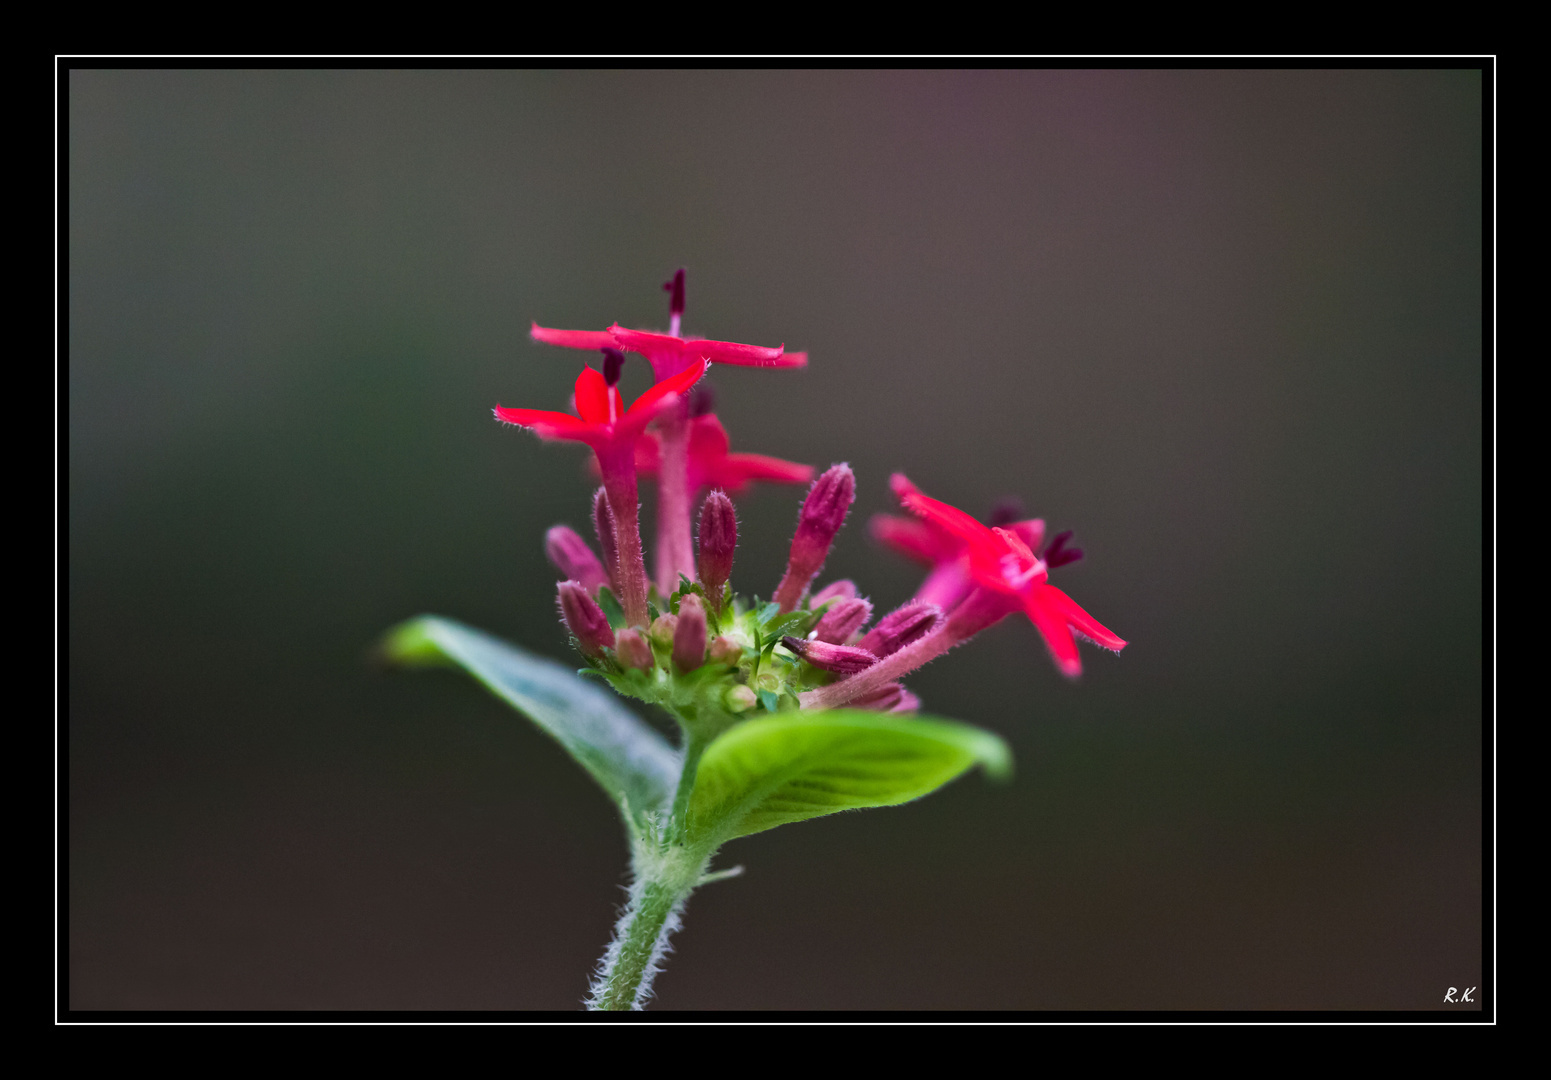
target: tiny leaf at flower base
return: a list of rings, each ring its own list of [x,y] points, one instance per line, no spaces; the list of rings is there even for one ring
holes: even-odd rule
[[[628,624],[622,607],[612,591],[605,585],[599,589],[597,600],[600,607],[604,612],[612,628],[618,630],[626,628]]]
[[[952,721],[891,716],[851,709],[816,713],[798,713],[751,720],[732,727],[709,745],[700,761],[688,817],[688,843],[709,846],[785,824],[849,809],[895,805],[925,796],[980,763],[993,777],[1005,777],[1011,770],[1011,755],[1004,741],[989,732]]]
[[[671,799],[680,773],[680,758],[663,737],[627,709],[608,690],[583,680],[571,669],[456,622],[430,615],[400,624],[385,639],[382,649],[389,660],[408,666],[427,666],[449,662],[462,668],[556,739],[614,800],[636,814],[663,810]]]

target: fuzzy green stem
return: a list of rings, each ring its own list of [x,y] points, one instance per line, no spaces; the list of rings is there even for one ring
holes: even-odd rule
[[[684,757],[681,775],[670,814],[669,833],[675,843],[682,841],[687,828],[687,813],[700,759],[711,740],[685,725]]]
[[[679,928],[681,911],[689,895],[704,876],[710,853],[689,850],[678,844],[662,850],[649,843],[637,849],[636,878],[630,890],[630,900],[616,928],[615,936],[604,956],[588,1007],[597,1010],[629,1010],[643,1008],[668,946],[668,937]]]

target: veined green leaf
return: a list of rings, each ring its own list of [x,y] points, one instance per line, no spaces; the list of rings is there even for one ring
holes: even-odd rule
[[[382,648],[389,660],[412,667],[448,663],[458,665],[556,739],[617,803],[626,802],[633,813],[662,810],[670,803],[680,773],[680,757],[664,738],[624,706],[613,693],[578,676],[574,670],[456,622],[425,615],[396,627],[387,637]]]
[[[991,732],[949,721],[849,709],[752,719],[733,727],[710,744],[700,762],[689,809],[687,840],[692,844],[714,844],[784,824],[849,809],[900,804],[926,795],[979,763],[997,778],[1010,774],[1011,756],[1006,744]]]

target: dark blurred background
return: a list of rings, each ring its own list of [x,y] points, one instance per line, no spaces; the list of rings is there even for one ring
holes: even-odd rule
[[[968,777],[916,805],[819,819],[732,843],[718,860],[748,873],[693,897],[655,1009],[1415,1009],[1483,980],[1482,75],[1468,71],[423,72],[77,71],[68,76],[68,1003],[84,1009],[575,1009],[610,932],[628,854],[612,808],[556,746],[462,675],[383,673],[366,659],[384,629],[421,611],[451,615],[549,655],[566,657],[541,536],[555,521],[587,526],[586,453],[495,424],[493,404],[564,408],[582,355],[530,343],[528,325],[666,327],[665,278],[688,267],[688,333],[811,351],[805,372],[719,368],[712,376],[735,448],[857,469],[859,502],[824,577],[853,576],[880,605],[908,598],[920,573],[868,540],[866,516],[891,508],[886,476],[902,468],[929,493],[982,515],[1011,493],[1088,552],[1058,583],[1131,644],[1120,658],[1085,646],[1082,681],[1062,681],[1027,620],[1010,620],[911,679],[930,711],[994,728],[1012,743],[1020,771],[1010,787]],[[767,593],[779,576],[801,492],[767,486],[743,500],[737,585]]]

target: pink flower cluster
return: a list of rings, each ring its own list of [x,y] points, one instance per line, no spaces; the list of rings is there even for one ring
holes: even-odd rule
[[[669,281],[671,332],[664,334],[612,326],[600,332],[532,327],[535,341],[598,353],[599,367],[584,366],[575,384],[574,413],[497,407],[495,417],[551,440],[579,441],[591,447],[602,486],[594,501],[594,525],[604,554],[601,560],[580,536],[562,525],[549,530],[547,552],[566,577],[558,592],[562,615],[583,652],[596,659],[606,649],[620,667],[652,668],[651,639],[671,651],[675,667],[690,672],[711,658],[731,662],[739,647],[723,637],[708,641],[706,616],[700,596],[684,593],[677,615],[653,619],[639,523],[638,476],[654,477],[658,486],[656,585],[660,597],[672,594],[682,579],[699,584],[715,618],[730,574],[737,526],[729,496],[740,494],[754,482],[801,483],[813,478],[812,467],[761,455],[731,452],[728,435],[698,384],[713,363],[775,368],[805,367],[806,353],[681,336],[685,272]],[[1011,613],[1024,612],[1041,634],[1059,671],[1072,678],[1081,672],[1078,637],[1118,652],[1126,644],[1048,580],[1051,570],[1081,558],[1064,533],[1045,546],[1042,520],[994,520],[990,525],[921,492],[901,473],[891,477],[892,491],[912,517],[876,516],[871,531],[879,541],[923,563],[929,571],[915,597],[871,626],[872,604],[847,580],[808,595],[855,497],[855,479],[848,465],[835,465],[817,478],[803,504],[785,572],[771,597],[781,612],[813,611],[816,619],[807,635],[784,637],[785,648],[812,668],[817,684],[798,695],[803,708],[856,707],[908,711],[920,704],[899,679]],[[644,356],[653,368],[656,383],[627,407],[617,388],[626,352]],[[616,632],[599,605],[605,585],[619,601],[625,625]],[[690,529],[692,504],[704,488],[712,489],[700,508],[698,550]]]

